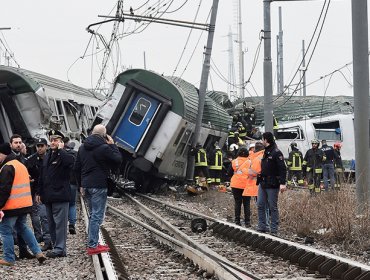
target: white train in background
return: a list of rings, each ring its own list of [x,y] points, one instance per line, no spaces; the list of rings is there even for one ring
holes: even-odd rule
[[[103,101],[104,96],[92,92],[88,90],[63,81],[24,69],[5,66],[0,66],[0,143],[7,142],[12,134],[20,134],[27,145],[31,147],[36,139],[42,137],[47,138],[46,133],[51,129],[56,129],[60,130],[74,142],[78,145],[82,139],[86,136],[91,125],[95,114]]]
[[[354,114],[336,114],[323,117],[308,118],[303,120],[295,121],[281,122],[277,131],[275,132],[276,142],[278,146],[286,158],[287,158],[290,151],[290,143],[295,141],[300,151],[305,155],[306,151],[312,147],[311,140],[316,139],[323,140],[327,140],[328,145],[332,146],[339,141],[342,144],[341,155],[346,168],[350,168],[351,163],[355,158],[354,124]],[[264,131],[263,126],[260,130]]]

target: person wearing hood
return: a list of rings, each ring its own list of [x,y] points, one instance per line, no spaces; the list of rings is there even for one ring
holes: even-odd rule
[[[51,258],[64,257],[67,255],[66,250],[67,228],[68,222],[68,215],[69,203],[71,199],[70,178],[70,174],[72,170],[74,159],[73,155],[64,150],[63,134],[58,131],[52,130],[49,132],[50,148],[43,159],[42,166],[40,172],[38,185],[37,198],[36,198],[38,202],[42,201],[45,205],[46,209],[53,250],[48,252],[46,256]]]
[[[107,135],[105,126],[98,124],[93,129],[91,135],[87,137],[83,144],[79,148],[74,168],[77,179],[77,184],[82,189],[81,193],[85,196],[90,211],[90,215],[88,231],[88,243],[87,254],[92,255],[109,251],[109,246],[98,244],[99,234],[99,228],[103,221],[106,207],[108,186],[108,180],[110,169],[116,168],[121,164],[122,158],[120,153],[111,136]]]
[[[0,233],[3,243],[3,257],[0,261],[0,265],[13,266],[15,262],[13,231],[15,229],[29,247],[40,263],[43,263],[46,259],[41,250],[33,233],[27,224],[27,214],[32,211],[32,200],[29,175],[26,167],[16,159],[16,157],[12,152],[8,143],[0,144],[0,220]]]

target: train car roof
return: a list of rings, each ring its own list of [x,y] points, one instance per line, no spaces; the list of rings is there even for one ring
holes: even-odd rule
[[[135,80],[152,90],[171,99],[172,101],[172,106],[171,110],[189,121],[195,123],[198,111],[198,91],[195,86],[180,78],[176,77],[163,76],[151,71],[140,69],[131,69],[122,73],[117,77],[115,82],[125,85],[130,80]],[[229,124],[231,124],[231,118],[221,105],[217,103],[210,97],[206,95],[204,113],[202,123],[220,130],[227,130]]]
[[[7,66],[0,66],[0,84],[7,84],[14,92],[14,94],[19,94],[29,92],[37,92],[39,88],[45,86],[56,89],[88,97],[96,98],[102,101],[105,97],[98,93],[94,93],[84,88],[75,85],[71,83],[60,80],[38,73],[29,70]]]
[[[353,96],[304,96],[306,97],[298,96],[284,96],[280,98],[273,96],[274,103],[273,101],[274,114],[278,121],[278,122],[302,120],[317,117],[322,117],[337,114],[350,114],[354,112],[354,100]],[[248,97],[242,100],[238,100],[235,104],[234,111],[241,111],[243,101],[245,101],[247,107],[252,106],[255,108],[257,117],[256,120],[256,124],[259,125],[263,123],[264,112],[263,103],[263,96],[259,97]]]

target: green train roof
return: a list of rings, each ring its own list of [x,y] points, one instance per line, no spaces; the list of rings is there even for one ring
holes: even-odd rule
[[[89,97],[95,97],[103,101],[104,96],[100,94],[94,93],[86,89],[64,81],[60,80],[38,73],[24,69],[6,66],[0,66],[0,84],[7,84],[13,91],[14,89],[14,94],[19,94],[29,92],[35,92],[41,87],[46,86],[57,89]]]
[[[277,97],[273,96],[274,103],[273,104],[273,111],[275,116],[279,122],[299,120],[303,120],[308,118],[321,117],[336,114],[349,114],[354,112],[354,100],[353,96],[325,96],[327,97],[319,96],[305,96],[307,97],[295,96],[291,97],[285,96],[277,99]],[[264,113],[263,108],[263,96],[261,97],[248,97],[244,99],[246,105],[255,107],[257,116],[256,123],[258,125],[263,123]],[[238,111],[242,111],[242,104],[243,100],[239,100],[235,105],[234,110]]]
[[[172,106],[171,110],[185,119],[191,122],[195,123],[196,121],[198,110],[198,91],[195,86],[180,78],[176,77],[163,76],[155,73],[154,72],[141,69],[131,69],[122,73],[116,78],[116,82],[125,85],[129,80],[133,79],[139,82],[148,88],[158,93],[171,99],[172,101]],[[207,95],[205,101],[204,113],[202,121],[203,125],[207,125],[219,130],[227,130],[230,123],[231,125],[231,118],[222,106],[217,103]]]

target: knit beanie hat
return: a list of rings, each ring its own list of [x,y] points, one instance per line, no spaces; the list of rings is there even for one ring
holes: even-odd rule
[[[11,149],[9,143],[2,143],[4,144],[0,144],[0,153],[4,154],[5,155],[9,155],[11,153]]]

